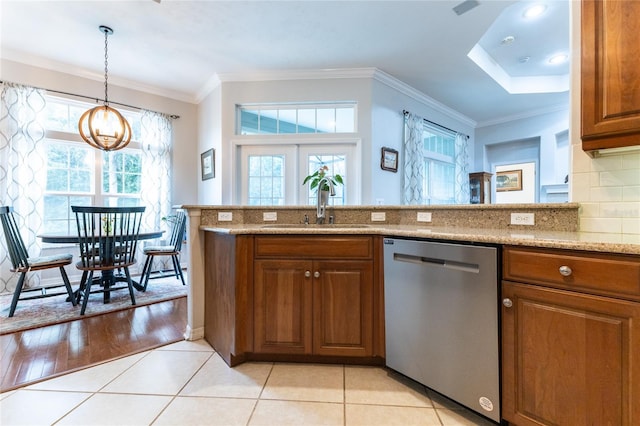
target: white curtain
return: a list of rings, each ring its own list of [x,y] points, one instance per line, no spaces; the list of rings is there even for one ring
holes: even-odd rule
[[[142,181],[141,194],[142,205],[146,206],[142,227],[148,229],[165,229],[165,237],[169,235],[170,231],[167,221],[161,220],[171,214],[172,201],[171,186],[171,161],[172,139],[172,121],[167,115],[149,111],[143,111],[141,120],[142,126],[141,138],[142,146],[142,163],[144,174]],[[139,262],[139,269],[141,270],[143,262]],[[144,259],[141,255],[138,259]]]
[[[469,175],[468,168],[468,136],[457,132],[455,139],[455,204],[469,204],[470,202]]]
[[[31,256],[38,256],[41,248],[37,235],[41,232],[43,221],[43,196],[47,177],[42,172],[46,165],[46,156],[42,142],[45,138],[46,100],[44,91],[26,86],[5,82],[2,86],[0,105],[0,205],[12,206],[26,247]],[[18,275],[9,271],[11,265],[4,238],[1,238],[0,255],[0,293],[14,290]],[[40,282],[40,273],[29,273],[26,286],[38,286]]]
[[[404,176],[403,193],[403,204],[408,205],[417,205],[423,203],[424,158],[424,151],[422,134],[423,132],[423,118],[411,113],[405,112],[404,139],[404,153],[403,172]]]

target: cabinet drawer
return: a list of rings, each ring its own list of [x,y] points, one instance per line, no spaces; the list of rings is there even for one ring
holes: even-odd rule
[[[533,283],[566,289],[581,290],[591,293],[609,295],[640,300],[640,256],[559,250],[512,247],[505,247],[503,255],[503,278],[508,280]]]
[[[255,239],[255,257],[271,257],[304,258],[313,257],[329,259],[370,259],[373,255],[373,245],[372,238],[367,236],[350,236],[346,237],[336,236],[324,236],[299,235],[295,236],[257,236]]]

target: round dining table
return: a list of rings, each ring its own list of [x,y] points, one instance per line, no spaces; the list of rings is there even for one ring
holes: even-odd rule
[[[37,236],[39,237],[43,243],[66,244],[75,244],[79,243],[79,239],[77,235],[69,234],[41,234]],[[140,231],[138,235],[138,240],[146,240],[159,238],[164,234],[164,230],[154,230],[150,231]],[[103,294],[103,299],[104,303],[109,303],[110,299],[110,292],[106,290]],[[143,291],[143,287],[136,281],[132,279],[134,288],[140,291]],[[114,281],[114,279],[110,279],[106,281]]]

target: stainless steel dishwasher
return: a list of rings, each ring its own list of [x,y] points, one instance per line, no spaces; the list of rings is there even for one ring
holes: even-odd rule
[[[500,419],[497,254],[496,247],[384,238],[384,279],[386,346],[386,362],[387,366],[471,409],[499,423]]]

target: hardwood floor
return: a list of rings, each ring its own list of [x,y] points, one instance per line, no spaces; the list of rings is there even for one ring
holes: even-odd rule
[[[187,320],[187,301],[186,297],[105,314],[68,322],[0,336],[1,372],[0,393],[29,384],[101,363],[105,361],[151,349],[160,346],[182,340]]]

